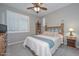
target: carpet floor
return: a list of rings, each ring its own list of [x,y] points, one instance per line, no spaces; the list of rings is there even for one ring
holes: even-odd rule
[[[25,49],[22,44],[22,43],[19,44],[11,45],[7,47],[7,51],[6,56],[34,56],[34,54],[26,47]],[[79,48],[74,48],[68,47],[64,45],[63,45],[59,47],[53,55],[54,56],[79,56]]]

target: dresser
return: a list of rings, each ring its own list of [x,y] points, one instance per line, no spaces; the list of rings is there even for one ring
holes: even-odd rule
[[[72,47],[74,47],[75,49],[76,45],[76,37],[70,36],[68,36],[67,39],[67,46]]]
[[[1,56],[5,55],[6,51],[7,44],[6,39],[6,34],[4,33],[0,33],[0,56]]]
[[[7,42],[6,38],[7,39],[6,31],[7,33],[7,26],[2,24],[0,24],[0,56],[4,56],[6,52]]]

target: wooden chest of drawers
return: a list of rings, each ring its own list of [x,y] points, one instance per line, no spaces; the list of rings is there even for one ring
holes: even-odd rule
[[[6,41],[6,34],[4,33],[0,33],[0,56],[1,56],[5,55],[6,51],[7,42]]]
[[[67,46],[74,47],[76,47],[76,37],[67,37]]]

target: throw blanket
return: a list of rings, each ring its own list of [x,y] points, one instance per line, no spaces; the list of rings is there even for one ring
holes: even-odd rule
[[[51,40],[47,38],[40,37],[34,36],[32,36],[32,37],[43,41],[49,44],[49,48],[51,48],[55,45],[54,44],[53,40]]]

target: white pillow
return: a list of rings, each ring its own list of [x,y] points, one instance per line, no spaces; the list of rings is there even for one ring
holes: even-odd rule
[[[50,32],[46,31],[42,33],[42,35],[53,36],[57,36],[58,34],[58,32]]]

